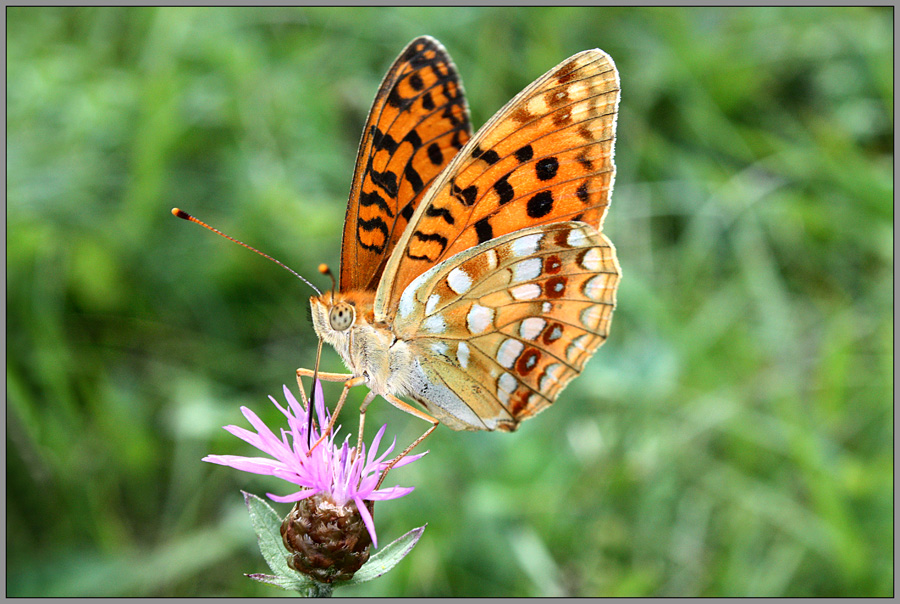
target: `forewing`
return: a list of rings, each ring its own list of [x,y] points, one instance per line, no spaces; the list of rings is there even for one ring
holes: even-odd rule
[[[390,68],[378,91],[361,139],[344,226],[341,260],[340,289],[375,289],[387,259],[429,185],[469,139],[471,128],[462,86],[455,67],[445,49],[433,38],[425,36],[412,41]]]
[[[620,271],[613,244],[592,226],[581,222],[565,222],[526,228],[475,246],[446,260],[416,278],[402,294],[394,323],[395,336],[406,341],[428,374],[428,383],[438,385],[438,400],[425,401],[462,421],[468,429],[514,429],[518,422],[533,415],[552,403],[567,383],[581,372],[586,362],[607,337],[614,306]],[[476,415],[483,427],[469,419]],[[448,389],[456,395],[456,400],[444,391]]]
[[[528,226],[572,220],[584,221],[599,230],[608,206],[615,173],[613,150],[619,93],[618,73],[610,56],[596,49],[574,55],[531,84],[495,115],[460,152],[434,183],[398,243],[398,253],[389,259],[376,299],[376,318],[389,319],[397,300],[410,282],[432,266],[461,251]]]

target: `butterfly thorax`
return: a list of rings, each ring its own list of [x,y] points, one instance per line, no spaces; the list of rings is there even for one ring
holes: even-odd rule
[[[313,326],[318,336],[336,350],[354,376],[364,377],[369,388],[377,394],[406,395],[410,389],[410,378],[408,374],[412,365],[413,356],[405,342],[398,340],[387,325],[375,322],[373,308],[374,292],[370,290],[351,290],[343,292],[328,292],[310,299]]]

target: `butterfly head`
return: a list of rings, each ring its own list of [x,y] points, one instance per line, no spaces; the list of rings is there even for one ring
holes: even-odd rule
[[[373,310],[374,292],[360,290],[345,292],[339,292],[332,290],[310,298],[313,326],[319,338],[330,344],[340,352],[348,349],[350,335],[360,329],[370,326],[374,319]]]
[[[362,302],[358,292],[349,294],[342,292],[338,292],[336,281],[329,267],[325,264],[321,264],[318,268],[319,272],[330,277],[332,284],[331,290],[311,298],[311,303],[314,327],[320,338],[330,341],[326,334],[334,335],[349,331],[356,322],[357,316],[357,302]]]

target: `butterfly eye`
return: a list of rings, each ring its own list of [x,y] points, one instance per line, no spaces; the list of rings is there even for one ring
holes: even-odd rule
[[[343,331],[349,328],[352,324],[354,320],[354,311],[353,307],[345,303],[334,306],[330,311],[329,316],[329,320],[332,328],[337,331]]]

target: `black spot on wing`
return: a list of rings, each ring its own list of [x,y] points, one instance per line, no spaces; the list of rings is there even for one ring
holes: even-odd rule
[[[378,215],[369,220],[360,219],[358,222],[357,235],[357,239],[360,246],[366,249],[381,253],[385,247],[384,242],[380,245],[376,244],[367,244],[363,242],[360,236],[360,231],[371,232],[377,230],[381,232],[386,243],[389,236],[387,224]]]
[[[551,191],[541,191],[529,199],[527,203],[526,210],[529,217],[534,218],[540,218],[545,216],[551,212],[553,207],[553,199]]]
[[[470,155],[476,159],[481,159],[489,165],[495,164],[500,159],[499,154],[494,150],[483,151],[477,144]]]
[[[471,185],[465,189],[460,189],[455,183],[451,181],[451,194],[467,207],[473,205],[476,199],[478,191],[474,185]]]
[[[545,181],[554,178],[558,170],[559,164],[558,160],[554,157],[548,157],[540,160],[535,164],[536,175],[540,181]]]
[[[516,159],[521,163],[532,159],[533,155],[533,149],[530,145],[526,145],[516,151],[515,154]]]
[[[406,166],[404,170],[404,178],[408,181],[417,195],[424,187],[424,183],[421,177],[414,167],[411,161]]]
[[[390,198],[396,198],[398,191],[397,175],[389,170],[383,172],[379,172],[372,167],[372,157],[369,157],[366,172],[366,174],[376,186],[380,187]]]
[[[394,216],[393,212],[384,198],[376,191],[366,193],[366,192],[360,193],[359,200],[359,204],[361,207],[376,206],[390,217]]]
[[[411,66],[417,69],[420,69],[430,65],[434,65],[437,61],[437,56],[431,58],[427,58],[423,53],[412,56],[409,60]]]
[[[422,142],[421,138],[416,130],[412,129],[404,136],[403,141],[408,142],[412,145],[414,150],[418,150],[422,146]]]
[[[428,146],[427,151],[429,159],[433,165],[440,166],[443,162],[443,154],[440,147],[437,143],[433,143]]]
[[[479,244],[493,239],[493,230],[489,222],[488,217],[485,217],[475,223],[474,226]]]
[[[460,150],[464,144],[460,138],[460,134],[464,129],[457,129],[454,134],[451,140],[451,145],[458,150]]]
[[[425,215],[431,217],[435,217],[439,216],[449,225],[453,225],[455,222],[453,217],[451,213],[445,208],[438,208],[434,206],[429,206],[425,211]]]
[[[400,60],[403,61],[409,61],[414,58],[417,54],[421,53],[426,47],[426,39],[409,46],[402,56]],[[427,46],[431,46],[430,42]]]
[[[399,145],[389,134],[383,134],[374,124],[371,128],[371,132],[374,152],[377,152],[382,150],[386,150],[392,155],[397,149]]]
[[[415,99],[405,98],[399,93],[400,82],[398,81],[392,88],[387,97],[387,103],[391,106],[403,111],[407,110],[413,101]]]
[[[588,158],[587,153],[583,151],[583,152],[578,155],[577,160],[585,169],[585,170],[589,171],[593,170],[593,164],[592,160]]]
[[[576,195],[582,203],[586,203],[589,201],[589,197],[587,187],[587,180],[581,183],[576,191]]]
[[[443,118],[451,122],[454,126],[458,126],[463,127],[467,122],[467,118],[464,116],[461,118],[456,115],[453,111],[453,107],[460,105],[460,102],[450,102],[446,107],[442,114]]]
[[[412,236],[417,239],[424,242],[428,242],[432,241],[437,243],[441,248],[441,252],[436,257],[442,255],[446,247],[448,242],[446,238],[436,233],[424,233],[420,231],[415,231]],[[432,261],[433,259],[426,256],[413,255],[408,248],[406,254],[410,259],[419,260],[425,260]]]
[[[509,184],[508,179],[511,174],[506,174],[495,182],[493,187],[499,198],[499,204],[502,205],[507,203],[513,199],[515,194],[512,185]]]

